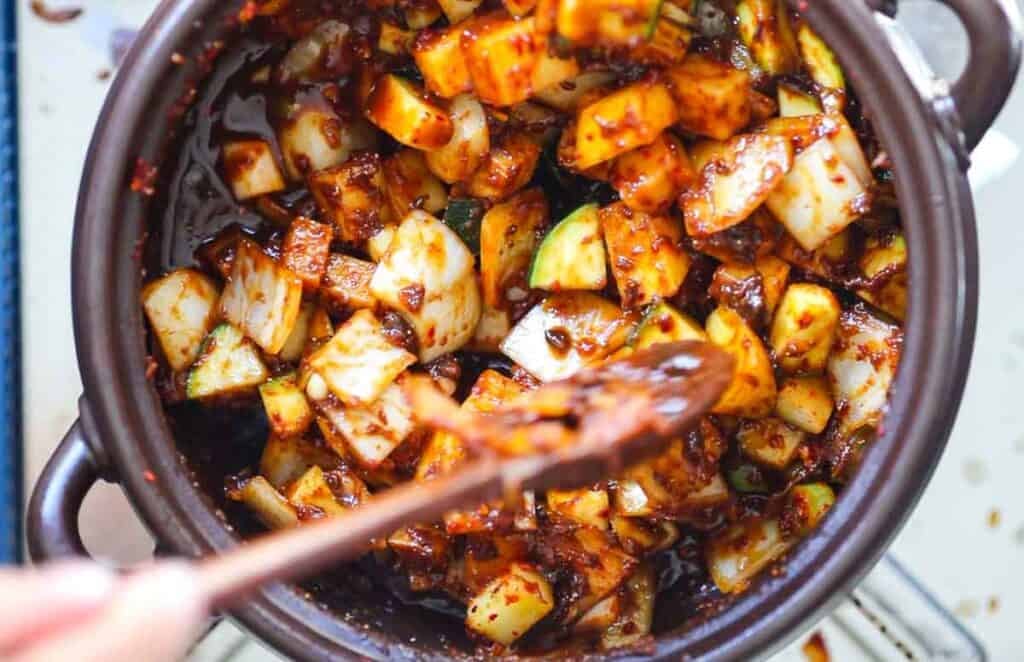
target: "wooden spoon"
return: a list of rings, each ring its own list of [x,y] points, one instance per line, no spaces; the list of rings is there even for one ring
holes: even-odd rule
[[[232,608],[266,582],[298,580],[330,566],[363,555],[371,539],[387,537],[403,526],[440,519],[448,511],[470,507],[528,489],[575,488],[615,475],[624,465],[659,451],[671,440],[690,430],[712,407],[732,380],[732,358],[709,344],[691,341],[658,345],[621,360],[586,369],[566,380],[546,384],[488,415],[469,413],[435,388],[429,378],[410,380],[406,390],[420,423],[459,434],[476,457],[452,473],[424,483],[406,483],[376,495],[369,502],[342,516],[305,524],[294,529],[273,533],[197,563],[202,592],[212,609]]]

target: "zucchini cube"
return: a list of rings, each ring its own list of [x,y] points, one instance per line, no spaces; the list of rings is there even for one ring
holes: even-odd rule
[[[822,286],[806,283],[795,283],[788,287],[779,305],[771,328],[770,339],[779,367],[791,373],[818,374],[824,371],[830,350],[836,337],[840,314],[839,302],[830,290]]]

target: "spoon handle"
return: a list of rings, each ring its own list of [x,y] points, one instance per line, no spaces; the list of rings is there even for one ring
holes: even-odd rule
[[[436,521],[449,511],[490,501],[503,495],[503,484],[499,462],[484,458],[457,471],[426,483],[409,483],[390,489],[341,517],[331,518],[267,535],[226,552],[197,562],[200,586],[210,608],[216,610],[234,607],[264,584],[276,581],[291,581],[310,576],[330,565],[356,558],[366,552],[370,539],[388,537],[399,528],[412,522]]]

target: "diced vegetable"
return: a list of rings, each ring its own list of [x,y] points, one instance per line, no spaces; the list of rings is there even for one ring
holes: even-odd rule
[[[508,311],[490,306],[484,302],[481,318],[467,348],[477,351],[496,353],[500,352],[500,345],[512,329],[511,316]]]
[[[719,306],[709,316],[706,322],[706,330],[709,340],[733,356],[735,361],[733,381],[712,411],[716,413],[754,418],[761,418],[770,414],[774,408],[776,395],[776,385],[773,368],[766,349],[760,338],[740,315],[727,307]]]
[[[468,606],[466,623],[469,628],[498,643],[509,645],[524,634],[554,608],[554,598],[551,587],[546,578],[530,565],[517,563],[510,566],[508,573],[494,580],[479,594],[472,599]]]
[[[583,292],[553,294],[529,311],[512,330],[501,345],[502,352],[541,381],[552,381],[567,377],[586,365],[597,362],[624,344],[634,326],[633,317],[619,309],[615,304],[594,294]]]
[[[839,437],[846,438],[864,427],[876,427],[880,421],[899,360],[903,337],[902,331],[897,327],[884,322],[861,309],[854,309],[841,313],[836,343],[828,362],[828,373],[835,400],[847,405],[837,412]]]
[[[737,436],[741,449],[746,456],[761,464],[778,469],[783,469],[790,464],[798,448],[805,438],[805,433],[790,426],[778,418],[765,418],[755,421],[745,421],[741,423]]]
[[[321,400],[316,403],[335,431],[343,437],[346,446],[339,454],[353,456],[360,465],[369,468],[377,467],[405,440],[415,427],[412,417],[412,410],[399,383],[392,383],[386,387],[377,399],[368,405],[340,406],[329,400]]]
[[[619,194],[622,201],[633,209],[650,213],[662,213],[673,203],[683,188],[693,183],[697,176],[682,143],[668,132],[663,132],[652,144],[633,150],[616,158],[611,167],[609,181]]]
[[[187,397],[191,399],[200,399],[215,396],[227,396],[256,387],[267,379],[268,374],[256,348],[239,330],[229,324],[221,324],[210,333],[202,344],[199,357],[188,374],[186,386]]]
[[[822,113],[820,102],[814,97],[786,84],[779,84],[777,92],[779,111],[779,116],[783,118],[809,116],[813,116]]]
[[[776,407],[776,414],[783,420],[795,427],[812,434],[819,434],[824,431],[831,416],[834,405],[829,386],[826,380],[819,376],[789,377],[780,385]]]
[[[547,492],[547,504],[548,512],[557,517],[561,517],[585,525],[604,530],[609,526],[609,512],[610,508],[608,493],[602,489],[580,489],[576,490],[551,490]]]
[[[796,283],[788,287],[778,308],[771,328],[770,341],[780,367],[788,372],[815,374],[824,370],[837,331],[840,314],[840,306],[834,294],[825,287],[807,283]]]
[[[720,591],[729,594],[743,591],[755,575],[786,552],[791,543],[783,535],[778,520],[769,518],[756,517],[733,525],[710,540],[706,553],[712,578]]]
[[[466,184],[466,191],[470,196],[497,201],[503,199],[525,187],[532,178],[541,154],[541,148],[525,133],[513,132],[507,134],[496,142],[492,141],[491,149],[481,165]]]
[[[576,290],[602,290],[607,282],[607,256],[602,236],[597,204],[588,204],[579,208],[556,225],[545,237],[536,252],[530,272],[529,287],[551,291]],[[522,212],[515,215],[522,219]]]
[[[755,61],[769,75],[776,76],[795,72],[798,66],[798,58],[796,42],[788,15],[788,9],[784,0],[740,0],[736,7],[739,36],[748,47]]]
[[[674,295],[683,283],[690,266],[690,256],[682,249],[681,242],[683,233],[678,221],[667,215],[652,215],[632,209],[622,203],[616,203],[600,209],[600,218],[612,271],[617,284],[623,307],[634,308]]]
[[[219,293],[211,280],[199,272],[192,269],[178,269],[144,286],[141,296],[143,307],[152,329],[171,368],[179,372],[188,368],[198,356],[204,339],[213,325]]]
[[[647,520],[639,518],[615,515],[611,520],[611,526],[621,546],[632,556],[640,557],[651,552],[667,549],[680,539],[679,527],[672,522]]]
[[[379,301],[399,312],[410,323],[418,338],[420,360],[425,363],[465,345],[472,336],[481,315],[480,290],[476,281],[474,257],[456,233],[435,218],[421,211],[413,211],[401,223],[387,251],[380,261],[371,281],[371,291]]]
[[[605,71],[589,71],[578,75],[565,84],[560,83],[546,87],[535,93],[534,98],[549,106],[567,113],[575,111],[581,98],[594,90],[609,84],[615,80],[615,74]]]
[[[364,152],[355,155],[341,165],[312,173],[308,179],[308,186],[324,218],[332,222],[338,239],[359,244],[369,239],[380,231],[382,227],[393,222],[393,215],[385,204],[383,171],[380,156],[372,152]]]
[[[791,170],[766,200],[767,206],[805,250],[812,251],[837,234],[869,209],[870,195],[865,185],[854,170],[847,165],[832,142],[828,140],[818,140],[796,157]]]
[[[259,464],[259,473],[269,481],[275,488],[280,489],[296,480],[314,466],[332,468],[338,464],[338,459],[329,448],[312,442],[302,437],[278,437],[271,434],[264,447]]]
[[[447,206],[447,192],[443,184],[428,168],[424,153],[414,149],[404,149],[385,160],[383,167],[386,195],[394,218],[401,220],[413,210],[421,210],[431,214],[437,213]]]
[[[707,335],[697,321],[691,317],[680,312],[667,303],[661,302],[651,307],[645,314],[635,333],[630,339],[629,344],[636,350],[641,350],[660,343],[673,342],[688,340],[707,341]]]
[[[455,24],[472,15],[482,2],[482,0],[436,0],[451,24]]]
[[[492,307],[503,308],[507,301],[509,287],[525,285],[529,266],[541,231],[549,222],[548,204],[542,189],[535,188],[523,192],[510,199],[491,208],[483,217],[480,230],[480,278],[484,301]]]
[[[623,610],[616,622],[603,633],[601,639],[601,647],[606,650],[614,650],[634,644],[650,634],[654,617],[655,603],[658,591],[658,582],[654,565],[649,562],[641,563],[625,583],[625,592]]]
[[[625,600],[619,593],[613,593],[592,607],[573,624],[573,633],[600,633],[612,626],[621,614]]]
[[[580,72],[580,66],[575,57],[560,57],[550,54],[547,49],[542,49],[531,77],[531,91],[550,89],[552,86],[561,85],[575,78]]]
[[[373,148],[377,141],[372,127],[362,120],[342,121],[335,112],[319,106],[303,107],[285,123],[277,136],[284,159],[287,176],[294,181],[302,180],[306,175],[344,163],[354,151]]]
[[[314,291],[319,288],[326,269],[333,234],[331,226],[302,217],[298,217],[291,223],[285,236],[281,257],[281,265],[299,277],[307,290]]]
[[[277,82],[285,84],[306,83],[347,74],[350,60],[343,56],[330,57],[331,53],[342,54],[349,48],[352,32],[348,24],[337,20],[327,20],[318,24],[307,34],[292,46],[281,61],[277,69],[275,78]]]
[[[275,354],[282,348],[293,328],[299,312],[303,287],[302,281],[297,275],[281,266],[265,253],[259,245],[247,239],[239,240],[233,263],[231,274],[222,293],[219,305],[220,310],[225,319],[239,328],[268,353]]]
[[[301,388],[298,386],[295,373],[288,373],[260,385],[259,391],[268,420],[273,434],[284,438],[302,435],[313,421],[313,413]]]
[[[454,128],[446,110],[428,100],[424,92],[409,81],[392,74],[387,74],[376,81],[366,103],[366,115],[369,120],[403,144],[422,150],[435,150],[443,147],[452,139]]]
[[[391,22],[383,19],[380,23],[380,33],[378,41],[378,50],[391,55],[401,55],[407,52],[412,42],[416,35],[415,31],[405,30]]]
[[[230,141],[223,146],[223,152],[225,175],[232,188],[235,198],[241,201],[284,190],[286,183],[269,144],[261,140]]]
[[[748,73],[703,55],[688,55],[683,62],[666,71],[672,92],[678,103],[679,124],[688,131],[722,141],[731,138],[745,128],[751,122],[751,81]]]
[[[533,90],[533,77],[542,53],[546,46],[546,40],[537,33],[533,18],[518,20],[495,14],[472,22],[465,30],[462,39],[463,55],[467,64],[475,93],[482,103],[498,106],[510,106],[530,98]]]
[[[285,491],[285,495],[290,503],[306,511],[312,511],[314,517],[333,517],[343,515],[346,509],[336,498],[327,481],[323,471],[319,466],[313,466]]]
[[[687,495],[681,504],[684,510],[695,511],[721,505],[728,502],[732,497],[725,479],[717,473],[707,485]]]
[[[594,528],[583,526],[566,536],[566,541],[555,544],[554,553],[571,566],[577,575],[583,579],[584,590],[572,608],[570,616],[582,615],[624,583],[637,565],[637,561],[622,550],[609,533]]]
[[[244,482],[241,487],[228,493],[229,498],[240,502],[247,506],[260,521],[269,529],[283,529],[297,526],[299,522],[295,509],[282,494],[275,489],[263,476],[254,476]]]
[[[450,198],[442,222],[456,232],[473,254],[480,254],[480,240],[482,221],[485,211],[485,206],[482,201],[471,198]]]
[[[490,150],[490,138],[486,114],[481,104],[471,94],[462,94],[451,100],[450,115],[454,130],[452,138],[444,147],[426,154],[426,162],[429,169],[444,181],[451,183],[468,179],[480,167]]]
[[[835,493],[830,486],[824,483],[811,483],[795,486],[790,492],[782,522],[787,529],[786,533],[790,533],[802,537],[809,535],[834,504],[836,499]]]
[[[667,86],[658,82],[641,81],[627,86],[584,107],[580,111],[576,129],[576,169],[583,170],[613,158],[638,147],[652,143],[662,131],[675,122],[678,116],[678,107]]]
[[[418,35],[412,47],[412,53],[417,66],[423,75],[427,89],[443,98],[451,98],[472,90],[473,86],[466,60],[463,54],[461,42],[464,27],[453,23],[450,28],[426,30]]]
[[[325,300],[335,307],[350,309],[375,308],[376,300],[370,291],[370,283],[376,267],[373,263],[342,254],[334,253],[329,255],[320,293]]]
[[[323,382],[324,387],[336,396],[341,402],[354,406],[365,406],[373,403],[402,371],[415,362],[416,356],[390,342],[377,318],[369,310],[359,310],[340,326],[332,339],[305,360],[305,366],[309,373],[317,375]],[[307,393],[313,401],[322,400],[327,394],[319,392],[320,386],[312,376],[307,382]]]
[[[654,507],[642,485],[634,479],[621,479],[616,482],[616,489],[614,495],[615,511],[629,517],[647,517],[654,514]]]
[[[684,24],[669,16],[665,9],[669,7],[677,8],[670,2],[661,2],[662,12],[653,25],[653,31],[647,41],[639,44],[633,48],[631,54],[637,61],[647,63],[664,66],[677,64],[683,61],[689,48],[693,35],[690,29]]]
[[[764,290],[766,308],[769,315],[773,314],[785,291],[791,267],[788,263],[772,255],[766,255],[756,259],[754,267],[761,276]]]
[[[278,355],[283,361],[294,362],[301,358],[310,336],[310,323],[316,307],[313,303],[303,303],[291,333],[280,351]]]
[[[442,11],[438,3],[433,0],[422,0],[415,2],[403,3],[402,12],[406,25],[413,30],[420,30],[428,27],[440,19],[442,14]]]
[[[832,51],[816,33],[805,23],[799,27],[796,36],[803,62],[814,81],[823,87],[838,90],[845,90],[845,77],[836,57]]]
[[[862,288],[857,291],[858,296],[901,321],[905,320],[908,278],[906,269],[907,261],[907,250],[905,238],[901,233],[885,239],[869,238],[859,262],[861,273],[869,279],[881,281],[880,285],[870,288]]]
[[[575,46],[597,46],[634,45],[647,37],[650,25],[655,22],[661,2],[657,0],[560,0],[558,4],[557,27],[559,34],[571,42]]]
[[[696,145],[693,154],[698,173],[698,186],[684,192],[678,201],[684,217],[688,234],[695,236],[705,236],[723,231],[747,219],[783,182],[793,163],[793,149],[789,141],[779,137],[765,134],[742,134],[725,143],[707,143]]]

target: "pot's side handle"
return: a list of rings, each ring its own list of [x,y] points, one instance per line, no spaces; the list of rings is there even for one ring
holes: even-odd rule
[[[967,33],[969,44],[968,62],[962,75],[952,86],[952,96],[955,101],[968,151],[973,149],[993,123],[1004,105],[1015,81],[1021,59],[1021,16],[1015,0],[940,0],[957,14]]]
[[[101,468],[84,435],[80,419],[73,424],[45,466],[34,489],[28,505],[26,524],[26,535],[28,550],[32,560],[38,562],[67,557],[88,555],[79,533],[78,516],[83,501],[90,488],[102,477]]]

